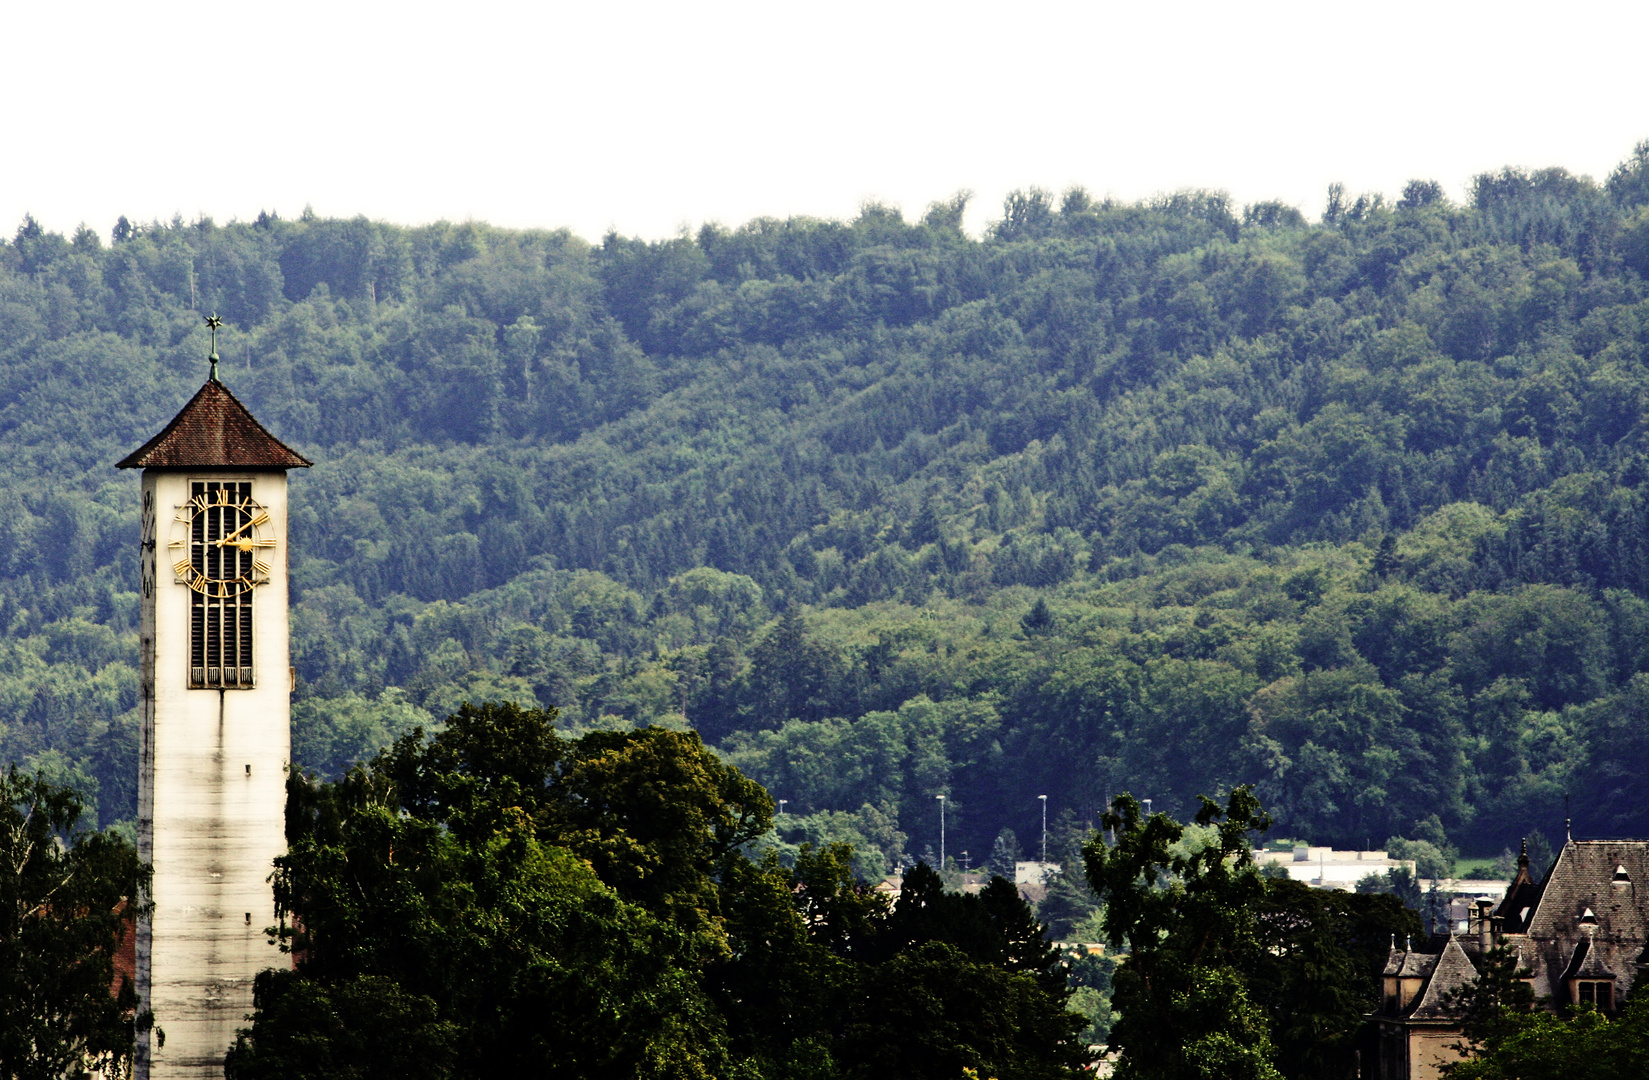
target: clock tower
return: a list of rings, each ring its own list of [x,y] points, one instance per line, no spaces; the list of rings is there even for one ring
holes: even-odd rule
[[[272,919],[271,861],[284,852],[284,788],[290,755],[290,695],[286,470],[313,464],[272,436],[218,379],[214,315],[211,377],[166,427],[117,465],[142,471],[141,722],[138,822],[139,856],[153,865],[152,915],[138,925],[136,991],[166,1037],[140,1032],[135,1064],[136,1077],[222,1077],[225,1054],[252,1008],[252,981],[258,971],[287,962],[263,932]]]

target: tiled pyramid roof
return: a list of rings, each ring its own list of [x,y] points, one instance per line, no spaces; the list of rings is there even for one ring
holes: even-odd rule
[[[1448,1007],[1447,999],[1449,995],[1466,987],[1477,978],[1477,971],[1457,940],[1452,935],[1437,961],[1434,971],[1421,1000],[1411,1014],[1416,1018],[1441,1018],[1455,1015]]]
[[[220,381],[209,379],[189,402],[161,431],[118,463],[118,468],[226,468],[283,469],[310,467],[312,463],[272,436]]]

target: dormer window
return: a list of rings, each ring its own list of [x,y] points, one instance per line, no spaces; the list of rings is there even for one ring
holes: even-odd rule
[[[1623,863],[1618,864],[1612,880],[1618,883],[1631,881],[1629,875]]]
[[[1593,980],[1575,980],[1575,1002],[1581,1006],[1590,1005],[1603,1012],[1613,1011],[1613,985],[1611,981]]]
[[[1580,925],[1586,925],[1597,926],[1597,919],[1593,911],[1589,907],[1584,909],[1579,918]]]

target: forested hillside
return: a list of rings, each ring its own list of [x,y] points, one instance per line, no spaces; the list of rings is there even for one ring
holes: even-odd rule
[[[1252,780],[1285,834],[1344,845],[1426,834],[1491,853],[1534,826],[1556,834],[1569,792],[1578,833],[1649,833],[1641,764],[1649,750],[1649,144],[1600,184],[1555,168],[1478,176],[1463,206],[1419,180],[1394,201],[1331,190],[1318,222],[1278,203],[1237,207],[1220,193],[1184,192],[1137,204],[1018,192],[982,239],[961,232],[961,197],[913,219],[872,204],[851,221],[761,220],[656,242],[442,223],[409,229],[358,218],[154,223],[56,236],[27,219],[0,255],[0,753],[92,790],[104,824],[133,814],[135,779],[137,482],[112,464],[161,426],[206,376],[204,313],[223,315],[223,379],[273,431],[319,463],[293,477],[295,756],[326,775],[470,699],[559,706],[571,730],[689,723],[785,803],[782,838],[854,840],[866,870],[938,846],[937,794],[948,796],[947,848],[981,861],[1004,826],[1032,845],[1041,804],[1087,822],[1109,794],[1129,790],[1185,817],[1198,796]]]

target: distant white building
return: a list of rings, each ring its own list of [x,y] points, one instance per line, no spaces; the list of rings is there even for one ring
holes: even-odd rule
[[[1042,885],[1051,877],[1059,875],[1062,869],[1060,863],[1029,860],[1015,861],[1015,885]]]
[[[1397,860],[1389,858],[1384,851],[1344,851],[1323,847],[1300,845],[1289,851],[1254,851],[1255,864],[1263,868],[1267,865],[1282,865],[1292,879],[1318,887],[1353,890],[1361,879],[1371,873],[1382,874],[1391,869],[1403,868],[1414,874],[1415,866],[1414,860]]]

